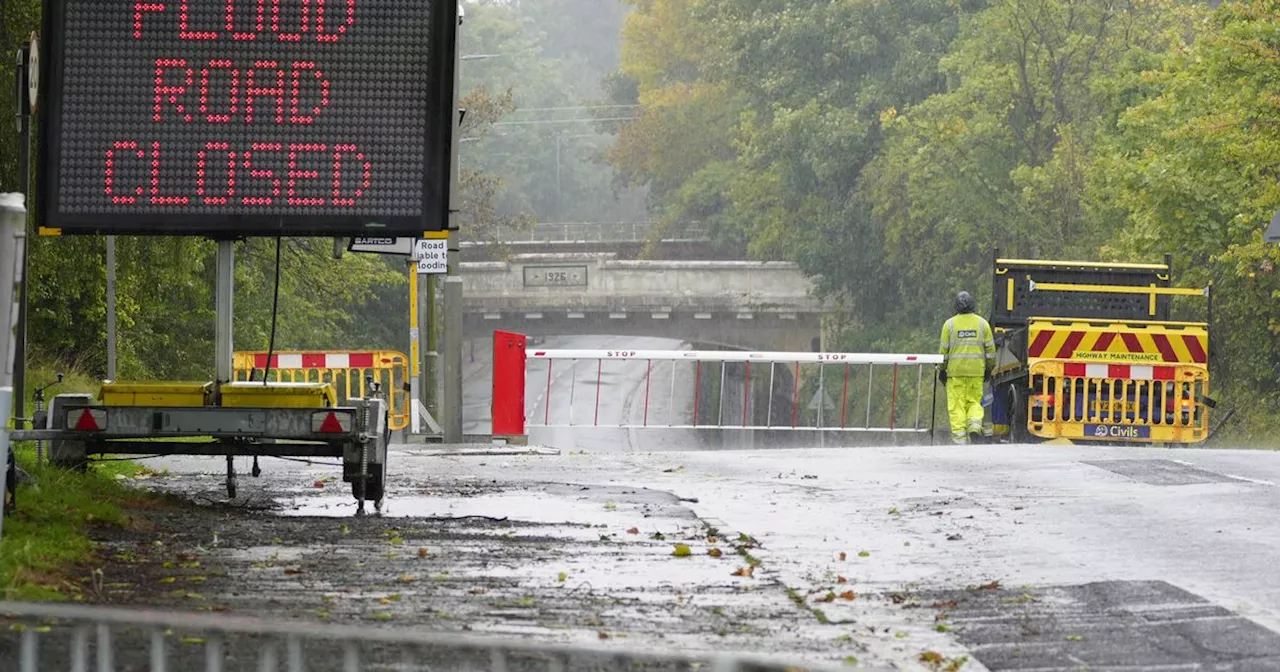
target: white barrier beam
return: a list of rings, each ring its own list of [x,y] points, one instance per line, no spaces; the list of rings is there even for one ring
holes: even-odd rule
[[[620,349],[598,350],[554,349],[530,349],[527,353],[528,359],[668,360],[736,362],[791,363],[902,365],[917,365],[942,364],[942,355],[930,354],[835,353],[789,352],[701,351],[655,350],[632,350]]]

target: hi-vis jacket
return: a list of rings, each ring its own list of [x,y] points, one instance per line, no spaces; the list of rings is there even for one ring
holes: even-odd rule
[[[991,327],[985,319],[974,313],[965,313],[956,315],[946,321],[942,328],[939,351],[947,363],[947,375],[951,377],[982,377],[985,370],[994,366],[995,348]]]

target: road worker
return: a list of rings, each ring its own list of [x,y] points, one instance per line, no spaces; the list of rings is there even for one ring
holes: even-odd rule
[[[955,315],[947,320],[942,327],[939,352],[944,358],[937,378],[946,385],[948,408],[952,438],[955,444],[967,444],[980,439],[983,434],[984,409],[981,402],[984,390],[984,382],[990,378],[995,361],[995,348],[992,329],[987,321],[975,312],[975,301],[967,291],[960,291],[955,298]]]

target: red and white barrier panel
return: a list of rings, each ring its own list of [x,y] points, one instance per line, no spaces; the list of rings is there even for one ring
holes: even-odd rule
[[[926,401],[932,405],[936,389],[933,367],[943,362],[940,355],[912,354],[647,350],[576,350],[530,349],[523,351],[527,368],[521,378],[524,396],[517,404],[527,426],[694,429],[709,428],[916,432],[930,432],[934,415],[921,413]]]
[[[271,370],[320,369],[374,368],[375,363],[375,352],[320,352],[318,353],[283,353],[271,356]],[[268,359],[266,353],[254,354],[254,368],[263,369],[267,367]]]

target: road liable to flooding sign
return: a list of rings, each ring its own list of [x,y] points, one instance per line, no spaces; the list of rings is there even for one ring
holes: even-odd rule
[[[251,235],[421,236],[446,224],[457,0],[47,0],[41,83],[41,225],[68,233]]]

